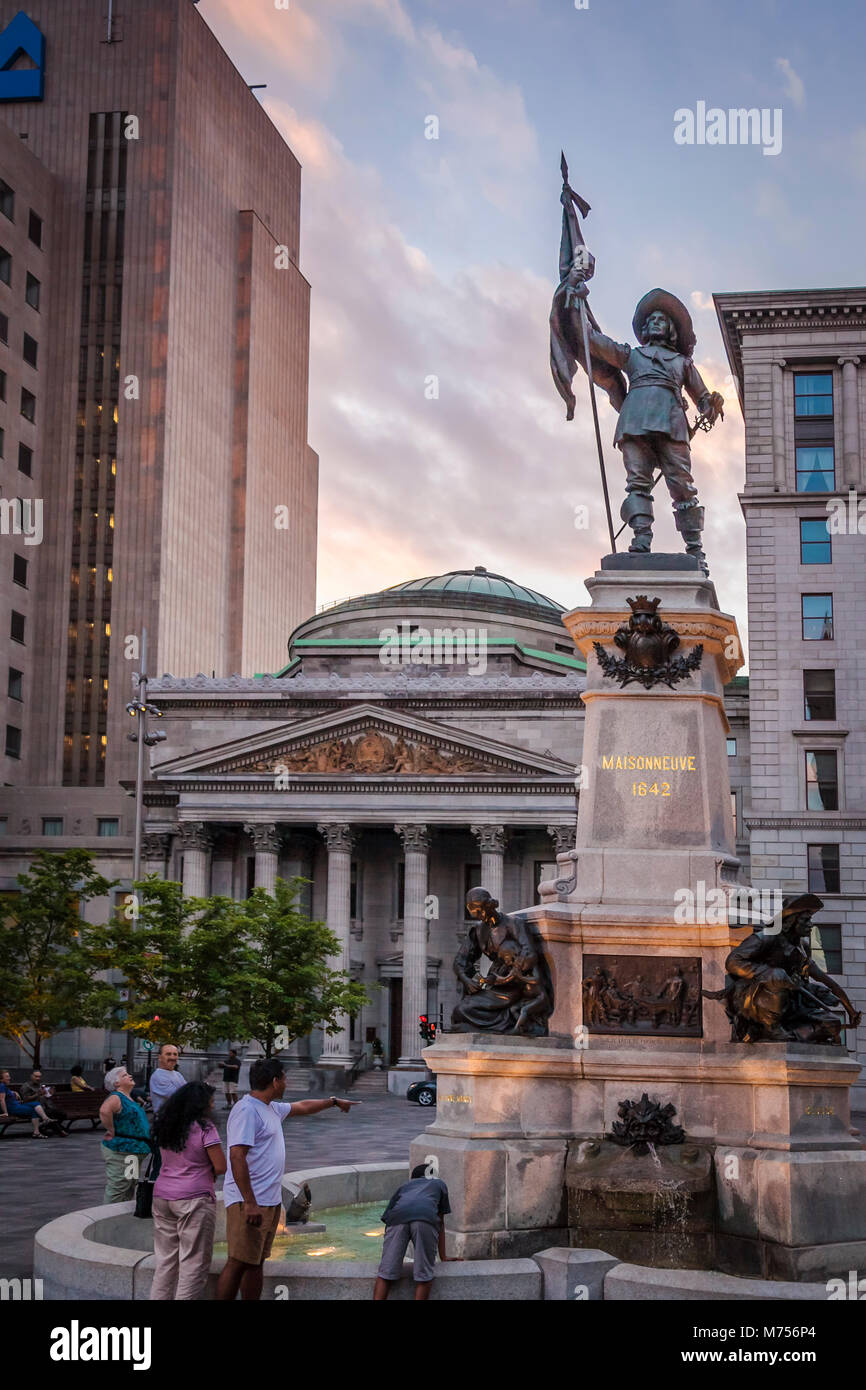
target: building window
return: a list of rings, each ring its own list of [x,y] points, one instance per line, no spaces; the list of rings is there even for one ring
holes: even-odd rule
[[[8,817],[4,816],[0,818],[0,836],[4,836],[7,834],[8,826]]]
[[[18,471],[31,478],[32,472],[33,450],[28,446],[19,442],[18,455]]]
[[[21,744],[22,738],[20,728],[7,724],[6,726],[5,749],[5,756],[16,759],[20,759],[21,753]]]
[[[807,845],[808,881],[808,890],[817,894],[838,894],[840,890],[840,847],[838,843]]]
[[[796,374],[794,380],[795,402],[795,415],[796,419],[833,416],[833,389],[832,374],[828,373],[819,374]]]
[[[835,670],[804,670],[803,675],[804,703],[804,716],[807,721],[832,721],[836,719],[836,703]]]
[[[248,900],[254,891],[255,885],[255,856],[248,856],[246,862],[246,887],[245,896]]]
[[[100,838],[109,837],[116,837],[119,833],[119,819],[116,817],[100,817],[98,820],[98,835]]]
[[[7,377],[5,371],[0,371],[0,401],[5,402],[7,398]]]
[[[733,820],[734,836],[736,840],[738,829],[737,798],[736,792],[732,790],[730,794],[730,799],[732,818]]]
[[[9,666],[8,671],[8,684],[7,693],[9,698],[19,701],[23,700],[23,673]]]
[[[395,891],[396,903],[395,920],[402,921],[404,917],[405,905],[405,862],[401,860],[396,863],[396,876]]]
[[[0,280],[7,285],[11,285],[12,267],[12,258],[10,253],[4,248],[0,246]]]
[[[800,564],[828,564],[832,562],[831,540],[826,519],[809,519],[801,518],[799,522],[800,534]]]
[[[14,221],[14,191],[4,180],[0,179],[0,213],[10,221]]]
[[[37,368],[38,350],[38,343],[31,335],[25,332],[23,336],[23,345],[22,354],[25,362],[33,368]]]
[[[811,952],[812,956],[819,968],[830,974],[842,974],[844,970],[842,946],[842,932],[840,924],[821,923],[812,925]]]
[[[38,311],[40,307],[41,282],[28,271],[26,279],[25,298],[28,305]]]
[[[824,492],[833,491],[835,486],[835,473],[834,450],[832,446],[820,446],[796,447],[796,488],[799,493]]]
[[[29,240],[36,246],[41,249],[43,240],[43,219],[31,209],[29,211],[28,234]]]
[[[803,640],[834,640],[833,610],[833,599],[831,594],[801,595],[802,633]]]
[[[0,342],[8,345],[9,320],[7,315],[0,313]]]
[[[34,394],[22,386],[21,393],[20,414],[30,422],[35,422],[36,406],[36,399]]]
[[[28,562],[26,558],[16,553],[13,556],[13,582],[21,587],[27,588],[27,578]]]
[[[798,492],[831,492],[835,486],[833,381],[830,373],[804,373],[794,375],[795,405],[794,438],[796,458],[796,487]]]
[[[0,458],[5,458],[5,430],[0,426]]]
[[[821,811],[834,811],[839,809],[838,798],[838,778],[837,753],[833,750],[809,750],[805,752],[806,770],[807,809]]]
[[[353,861],[350,867],[350,920],[356,920],[359,914],[358,907],[358,864]]]
[[[42,832],[43,836],[61,836],[63,833],[63,817],[42,817]]]
[[[728,757],[734,757],[737,753],[737,743],[735,737],[726,737],[726,752]]]
[[[11,614],[10,632],[11,639],[15,641],[23,644],[25,640],[25,632],[26,620],[23,614],[18,613],[13,610]]]

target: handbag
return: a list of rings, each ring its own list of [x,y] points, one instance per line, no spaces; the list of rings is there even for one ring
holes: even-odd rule
[[[161,1164],[158,1160],[158,1150],[152,1150],[146,1170],[136,1183],[134,1216],[143,1219],[152,1219],[153,1192]],[[154,1164],[156,1160],[156,1171],[154,1171]]]

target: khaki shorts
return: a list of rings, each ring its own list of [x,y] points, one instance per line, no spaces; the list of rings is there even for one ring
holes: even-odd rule
[[[261,1225],[257,1227],[249,1224],[243,1217],[243,1203],[233,1203],[226,1208],[226,1226],[228,1250],[228,1257],[245,1264],[256,1266],[264,1262],[269,1256],[282,1211],[281,1205],[264,1207]]]
[[[224,1087],[224,1093],[227,1095],[237,1095],[238,1083],[235,1081],[227,1081],[223,1083]]]

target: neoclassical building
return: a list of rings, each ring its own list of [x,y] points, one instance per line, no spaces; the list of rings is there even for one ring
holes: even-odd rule
[[[340,942],[342,967],[371,987],[372,1002],[335,1037],[314,1036],[293,1049],[299,1062],[322,1060],[348,1064],[380,1037],[395,1089],[421,1073],[419,1015],[448,1019],[457,997],[452,962],[465,930],[463,903],[468,887],[482,882],[509,908],[534,904],[538,881],[574,839],[584,669],[560,621],[561,606],[540,594],[481,568],[421,579],[335,605],[304,623],[290,636],[288,665],[278,674],[251,678],[162,678],[151,683],[150,695],[163,712],[167,741],[159,747],[146,789],[146,868],[182,881],[188,894],[225,893],[242,898],[254,886],[271,887],[277,875],[307,878],[306,907],[327,922]]]
[[[292,1049],[295,1061],[349,1064],[380,1037],[394,1090],[402,1090],[422,1071],[418,1016],[449,1019],[458,994],[451,964],[466,931],[464,900],[468,887],[482,883],[510,910],[538,902],[537,885],[574,841],[582,737],[584,668],[561,622],[561,605],[481,566],[418,580],[337,604],[304,623],[290,636],[288,665],[278,674],[253,678],[163,678],[150,684],[168,737],[158,751],[146,791],[146,868],[182,881],[188,894],[225,893],[242,898],[254,886],[271,887],[277,875],[305,877],[307,910],[326,921],[341,944],[340,965],[369,986],[372,1002],[335,1037],[313,1036]],[[729,716],[741,733],[731,770],[747,767],[745,686],[731,687]]]

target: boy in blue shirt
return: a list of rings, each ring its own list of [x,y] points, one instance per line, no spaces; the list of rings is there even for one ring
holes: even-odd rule
[[[427,1176],[427,1166],[419,1163],[412,1171],[410,1180],[402,1184],[391,1198],[381,1218],[385,1226],[382,1258],[377,1275],[373,1296],[375,1301],[385,1301],[389,1295],[391,1284],[401,1277],[404,1257],[409,1241],[413,1243],[414,1253],[413,1276],[415,1283],[415,1301],[425,1301],[430,1298],[437,1249],[441,1261],[446,1261],[444,1216],[451,1211],[446,1184],[437,1177]]]

